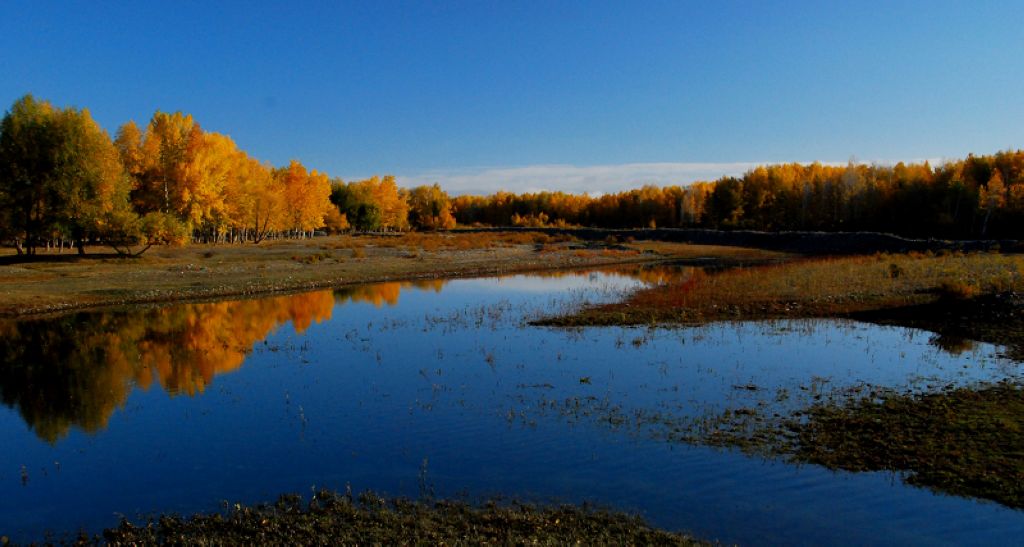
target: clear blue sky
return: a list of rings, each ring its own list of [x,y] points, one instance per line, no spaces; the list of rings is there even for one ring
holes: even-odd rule
[[[206,129],[230,134],[245,151],[278,165],[296,157],[309,166],[346,178],[381,173],[446,180],[455,174],[480,176],[486,167],[607,166],[614,177],[630,179],[628,164],[714,163],[710,172],[738,162],[882,160],[955,157],[1024,146],[1024,2],[724,2],[387,2],[325,3],[199,2],[8,2],[0,19],[0,101],[5,108],[27,91],[60,105],[86,106],[110,133],[129,118],[144,124],[155,110],[191,112]],[[526,184],[505,171],[508,185]]]

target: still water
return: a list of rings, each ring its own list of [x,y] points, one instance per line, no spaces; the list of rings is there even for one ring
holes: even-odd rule
[[[529,320],[621,296],[622,292],[693,273],[685,268],[638,268],[566,274],[384,284],[250,300],[176,305],[0,324],[0,533],[17,540],[40,539],[45,532],[96,531],[142,513],[217,511],[224,503],[270,501],[283,492],[309,492],[313,488],[372,490],[389,495],[459,497],[472,501],[498,496],[538,502],[592,502],[645,515],[653,524],[731,543],[860,544],[1016,543],[1024,536],[1024,512],[908,486],[893,474],[837,472],[672,441],[634,417],[657,413],[693,423],[730,409],[757,407],[783,412],[819,392],[866,383],[904,389],[1005,378],[1017,374],[1017,364],[998,357],[996,346],[935,340],[928,332],[842,321],[746,322],[677,329],[618,328],[556,329],[528,326]]]

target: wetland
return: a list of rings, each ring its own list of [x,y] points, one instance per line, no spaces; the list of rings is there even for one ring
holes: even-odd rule
[[[1006,341],[884,321],[801,315],[596,326],[540,326],[547,321],[634,302],[649,292],[729,280],[751,270],[696,266],[692,264],[635,264],[479,278],[396,281],[257,298],[140,306],[7,320],[1,323],[0,428],[9,448],[0,455],[0,533],[16,541],[116,528],[147,538],[146,515],[204,513],[213,516],[175,523],[197,531],[214,519],[265,520],[268,514],[300,514],[326,492],[380,492],[394,522],[423,518],[424,500],[442,500],[443,514],[486,519],[490,499],[507,515],[516,515],[514,501],[555,511],[562,504],[589,504],[640,517],[658,529],[724,543],[1006,543],[1024,534],[1024,515],[1020,511],[1020,375],[1018,361]],[[939,296],[909,291],[913,305],[932,305]],[[367,508],[345,497],[347,519]],[[875,258],[869,263],[885,272],[897,258]],[[266,507],[284,491],[301,494]],[[916,266],[899,263],[908,278]]]

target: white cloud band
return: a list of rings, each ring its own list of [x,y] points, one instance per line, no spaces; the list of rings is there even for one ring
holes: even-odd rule
[[[452,196],[468,194],[489,195],[501,190],[517,193],[548,191],[561,191],[571,193],[597,195],[635,189],[647,184],[659,186],[674,185],[685,185],[698,181],[712,181],[725,176],[739,176],[758,165],[768,165],[774,162],[688,163],[636,163],[584,166],[553,164],[512,167],[494,167],[439,169],[396,175],[398,185],[408,188],[436,182]],[[894,165],[898,161],[888,160],[876,160],[867,163],[879,165]],[[933,167],[945,162],[939,158],[929,158]],[[841,166],[848,162],[820,162],[826,165]],[[903,160],[910,163],[921,163],[925,159]]]
[[[449,170],[436,170],[397,176],[399,185],[408,187],[436,182],[451,195],[474,194],[490,194],[502,190],[518,193],[545,191],[557,191],[594,194],[618,192],[650,184],[661,186],[668,185],[682,185],[701,180],[713,180],[727,175],[737,176],[761,163],[752,162],[731,163],[636,163],[612,165],[579,166],[558,164],[495,168],[472,168]]]

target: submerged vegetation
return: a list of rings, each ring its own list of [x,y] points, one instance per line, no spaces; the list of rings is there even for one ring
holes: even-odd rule
[[[1014,508],[1024,508],[1024,447],[1020,443],[1024,428],[1024,386],[1010,382],[1002,382],[995,385],[953,388],[933,393],[887,393],[860,397],[841,404],[818,404],[807,409],[803,420],[788,422],[784,434],[793,436],[792,459],[851,471],[891,471],[903,473],[909,483],[934,489],[949,494],[989,499]]]
[[[722,410],[693,415],[690,408],[628,408],[610,398],[589,395],[529,402],[525,397],[520,401],[530,412],[510,413],[510,418],[532,423],[537,417],[553,413],[573,423],[585,421],[611,429],[667,442],[739,450],[750,455],[853,472],[884,471],[898,474],[907,483],[950,495],[991,500],[1012,508],[1024,509],[1024,452],[1019,441],[1024,430],[1024,387],[1018,379],[956,387],[951,385],[931,390],[897,391],[885,386],[861,384],[831,390],[823,385],[800,386],[801,394],[790,393],[786,387],[749,400],[739,399]],[[765,388],[753,384],[733,386],[734,390],[756,392]]]
[[[396,499],[384,499],[370,492],[356,496],[320,491],[307,503],[297,495],[283,496],[274,504],[250,507],[235,505],[225,514],[208,514],[189,517],[164,516],[142,524],[122,523],[119,527],[106,530],[102,538],[82,538],[79,544],[152,545],[174,544],[191,545],[260,544],[317,545],[326,544],[400,544],[469,545],[491,544],[544,545],[586,544],[617,545],[705,545],[686,535],[652,528],[640,517],[586,507],[564,506],[539,507],[534,505],[489,503],[476,507],[461,502]]]
[[[861,385],[834,391],[801,385],[803,406],[786,390],[756,404],[742,404],[703,416],[677,415],[663,409],[629,411],[605,399],[590,397],[549,404],[562,415],[587,418],[616,427],[626,426],[667,441],[741,449],[745,452],[850,471],[888,471],[901,474],[908,482],[948,494],[989,499],[1014,508],[1024,508],[1024,454],[1019,443],[1024,426],[1024,390],[1016,379],[970,386],[952,385],[897,392],[883,386]],[[1003,346],[1002,354],[1016,361],[1024,360],[1024,256],[989,253],[930,253],[799,260],[785,263],[716,271],[693,270],[689,278],[639,290],[622,302],[587,308],[570,315],[537,321],[544,325],[700,325],[722,321],[841,317],[935,331],[932,343],[956,355],[978,340]],[[760,391],[757,385],[737,385],[736,390]]]

